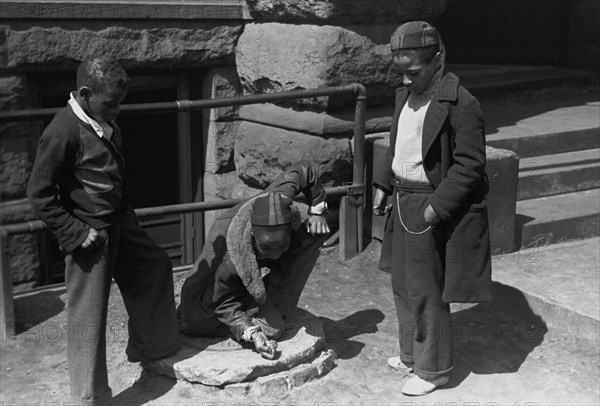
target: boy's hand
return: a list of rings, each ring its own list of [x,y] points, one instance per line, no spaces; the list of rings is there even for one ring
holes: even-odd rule
[[[95,230],[94,228],[90,228],[88,235],[84,241],[81,245],[82,249],[89,252],[97,250],[105,244],[108,238],[107,232],[105,229],[99,230]]]
[[[440,221],[440,218],[430,204],[426,207],[426,208],[424,212],[424,217],[425,221],[428,225],[433,226],[437,225]]]
[[[377,188],[374,195],[373,200],[373,213],[378,216],[382,216],[387,214],[391,209],[393,205],[386,205],[387,196],[383,190]]]
[[[326,234],[330,232],[330,229],[325,218],[319,215],[311,215],[307,220],[305,224],[306,226],[306,231],[310,233],[313,236],[320,234]]]
[[[277,353],[277,345],[276,341],[269,340],[264,333],[260,331],[257,331],[252,334],[252,339],[254,343],[256,349],[260,354],[264,358],[272,360],[276,357]]]

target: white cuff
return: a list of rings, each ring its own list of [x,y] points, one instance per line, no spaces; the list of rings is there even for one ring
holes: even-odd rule
[[[261,331],[260,326],[254,325],[247,328],[246,329],[243,334],[242,337],[243,340],[248,342],[252,342],[252,335],[254,332]]]
[[[326,201],[322,201],[316,205],[309,208],[308,214],[313,215],[319,215],[323,214],[328,211],[327,210],[327,205]]]

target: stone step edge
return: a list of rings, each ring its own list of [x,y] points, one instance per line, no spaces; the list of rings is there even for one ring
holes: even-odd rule
[[[595,189],[600,187],[600,162],[582,163],[575,162],[570,165],[551,168],[520,170],[518,176],[519,182],[517,186],[517,201],[529,200],[538,198],[555,196]]]
[[[546,196],[538,198],[517,201],[516,212],[517,215],[524,215],[528,216],[534,206],[537,213],[544,213],[543,206],[553,206],[562,201],[560,200],[573,199],[577,198],[577,202],[581,199],[576,195],[579,195],[585,199],[591,199],[600,198],[600,187],[586,190],[572,192],[551,196]],[[572,205],[570,210],[562,211],[566,216],[560,218],[566,218],[577,217],[579,209],[576,205]],[[600,214],[595,208],[593,211],[584,212],[583,214]]]
[[[534,313],[542,318],[548,327],[558,330],[563,333],[572,338],[573,334],[580,337],[595,343],[600,343],[600,320],[588,315],[583,314],[571,308],[551,299],[546,299],[536,294],[529,292],[521,286],[515,286],[504,278],[502,273],[496,274],[492,270],[494,282],[511,287],[515,290],[504,292],[515,297],[506,297],[504,302],[509,303],[513,300],[521,300],[518,296],[517,291],[521,293]],[[537,252],[541,250],[552,250],[554,245],[558,245],[558,242],[545,245],[522,249],[512,253],[495,255],[495,261],[498,262],[500,257],[510,255],[525,261]],[[561,246],[566,247],[579,244],[587,239],[581,239],[565,242],[560,242]],[[501,311],[506,312],[502,308]]]
[[[530,292],[523,291],[519,289],[527,301],[532,311],[543,319],[547,327],[557,330],[569,336],[574,334],[578,337],[595,343],[600,345],[600,339],[599,335],[600,327],[600,320],[594,318],[580,313],[561,304],[551,300],[546,299]],[[518,289],[514,285],[513,288]]]
[[[543,244],[552,244],[566,241],[589,238],[600,235],[600,212],[589,202],[597,202],[600,187],[586,190],[517,201],[516,208],[516,224],[515,234],[516,246],[526,248]],[[535,217],[534,213],[553,213],[547,208],[566,203],[575,202],[560,212],[560,217],[547,216]],[[533,217],[533,220],[523,223],[519,222],[524,217]],[[584,209],[579,203],[583,197]]]
[[[566,169],[571,167],[592,166],[600,165],[600,148],[587,148],[581,150],[549,154],[532,157],[520,158],[519,163],[519,174],[523,173],[539,171],[544,171],[553,172],[560,169]]]
[[[222,388],[225,392],[233,396],[248,395],[261,399],[265,397],[269,397],[279,399],[286,397],[295,388],[302,386],[311,381],[324,376],[337,366],[336,360],[337,356],[333,349],[328,349],[323,351],[314,359],[309,363],[304,363],[296,366],[289,370],[269,375],[258,377],[255,381],[237,383],[226,385]]]
[[[597,136],[600,128],[590,128],[567,131],[562,131],[547,133],[537,133],[534,135],[525,135],[520,137],[506,136],[502,136],[502,132],[486,136],[486,144],[493,147],[515,151],[519,157],[523,159],[579,151],[583,146],[586,149],[594,149],[600,147],[600,140]],[[541,143],[543,148],[541,154],[539,147]]]
[[[517,227],[516,233],[520,235],[520,241],[517,241],[517,246],[529,247],[541,244],[553,244],[567,241],[590,238],[600,235],[600,213],[568,217],[523,225],[522,228]]]

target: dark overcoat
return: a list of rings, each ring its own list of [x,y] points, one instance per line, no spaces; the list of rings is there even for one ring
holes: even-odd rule
[[[233,207],[215,219],[207,237],[202,252],[187,276],[181,290],[181,303],[178,310],[181,331],[187,334],[199,334],[198,329],[214,331],[207,334],[222,335],[224,325],[239,340],[242,334],[248,327],[252,326],[251,317],[259,311],[259,306],[265,303],[269,292],[284,292],[293,268],[289,262],[293,260],[293,252],[305,245],[312,239],[301,224],[300,214],[296,206],[292,205],[292,229],[289,249],[279,259],[258,263],[252,243],[250,217],[251,203],[263,193]],[[300,193],[304,194],[309,205],[314,206],[326,200],[326,194],[315,169],[305,162],[300,162],[291,166],[268,187],[264,192],[279,193],[293,199]]]
[[[423,165],[427,178],[435,190],[429,197],[429,202],[441,219],[440,227],[444,227],[446,235],[445,280],[442,299],[447,302],[479,302],[491,299],[491,261],[486,196],[490,186],[485,172],[486,158],[483,116],[479,103],[459,82],[458,78],[452,73],[445,73],[426,113],[423,128],[422,147]],[[390,133],[390,145],[383,161],[375,175],[374,184],[389,195],[393,190],[392,181],[394,177],[392,169],[399,115],[410,93],[404,88],[398,88],[396,95],[396,106]]]

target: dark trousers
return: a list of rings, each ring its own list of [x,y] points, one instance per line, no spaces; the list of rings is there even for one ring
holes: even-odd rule
[[[424,379],[431,379],[441,375],[448,374],[452,367],[450,333],[450,315],[449,304],[442,301],[445,263],[445,234],[443,224],[429,229],[424,219],[424,211],[428,203],[428,194],[401,192],[394,193],[393,206],[394,210],[392,268],[391,272],[393,293],[399,325],[400,358],[405,364],[414,366],[415,374]]]
[[[86,252],[78,248],[65,258],[66,270],[68,333],[67,354],[72,396],[76,402],[87,405],[108,404],[112,398],[111,390],[108,384],[106,360],[106,339],[107,311],[112,278],[114,278],[121,292],[129,318],[128,325],[129,341],[125,352],[131,361],[145,361],[161,358],[176,352],[179,346],[171,262],[168,256],[141,228],[133,210],[127,210],[121,222],[108,228],[108,242],[96,252]]]

